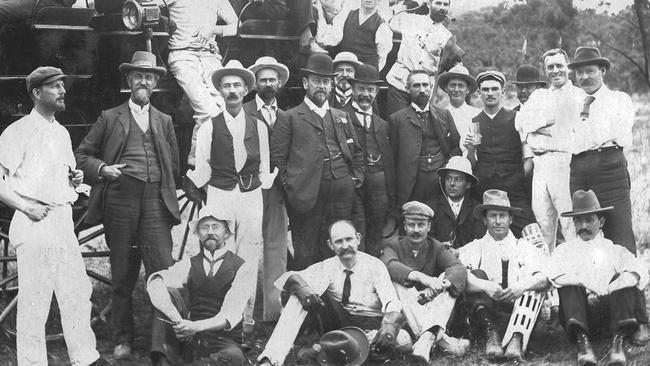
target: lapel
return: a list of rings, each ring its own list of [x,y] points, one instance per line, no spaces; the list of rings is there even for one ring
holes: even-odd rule
[[[162,135],[160,133],[161,123],[160,119],[160,115],[161,113],[152,105],[150,106],[149,115],[149,127],[151,130],[152,134],[157,142],[159,138],[162,138]]]
[[[460,224],[464,222],[467,218],[469,214],[472,214],[471,205],[471,200],[468,194],[466,194],[462,204],[461,207],[458,218],[458,223]]]
[[[447,132],[442,130],[442,119],[437,110],[436,110],[431,104],[429,110],[431,115],[434,128],[439,140],[441,144],[445,145],[445,139],[447,136]]]
[[[406,116],[408,121],[419,129],[422,130],[422,126],[420,120],[417,115],[414,108],[410,105],[407,109],[407,114]]]
[[[416,267],[418,270],[422,270],[427,263],[430,258],[430,253],[432,246],[430,242],[430,239],[427,238],[422,248],[418,253],[418,255],[415,259]]]
[[[454,222],[456,221],[454,217],[453,211],[451,209],[449,202],[448,202],[446,194],[444,194],[440,196],[440,197],[438,206],[440,210]],[[443,234],[447,234],[449,233],[445,233]]]
[[[297,107],[297,112],[301,117],[301,118],[314,127],[322,131],[324,129],[318,121],[319,117],[315,112],[311,111],[304,101]]]
[[[130,128],[130,111],[129,107],[128,100],[120,106],[118,113],[118,119],[122,126],[124,131],[124,137],[128,136]]]
[[[345,131],[342,123],[338,123],[337,120],[348,119],[347,113],[340,111],[336,110],[336,111],[330,108],[328,112],[332,120],[338,143],[342,151],[342,152],[347,151],[347,135]],[[349,121],[346,123],[350,123]]]

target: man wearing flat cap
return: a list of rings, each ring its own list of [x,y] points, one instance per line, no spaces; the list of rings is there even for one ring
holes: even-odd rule
[[[150,52],[136,51],[130,63],[122,63],[119,68],[126,78],[131,91],[129,100],[117,107],[103,111],[87,135],[75,151],[76,160],[92,188],[89,199],[86,223],[94,225],[103,222],[110,253],[113,295],[112,300],[112,322],[113,340],[115,344],[114,357],[118,359],[130,356],[134,334],[134,322],[131,295],[138,277],[141,262],[144,263],[146,275],[173,265],[171,227],[181,222],[174,179],[179,176],[179,158],[177,142],[171,118],[151,105],[150,99],[158,80],[167,73],[165,68],[156,66],[156,57]]]
[[[514,213],[521,209],[511,206],[507,193],[499,190],[487,190],[483,195],[483,203],[474,209],[474,215],[483,219],[487,229],[486,235],[469,243],[459,249],[459,260],[469,269],[465,301],[467,305],[471,323],[476,324],[486,337],[486,355],[488,359],[505,358],[516,360],[522,359],[538,313],[534,311],[535,317],[530,319],[529,327],[522,329],[511,321],[502,340],[499,331],[500,325],[495,324],[496,312],[502,306],[512,310],[511,319],[521,318],[523,314],[527,314],[526,303],[521,301],[522,296],[537,298],[536,304],[541,304],[542,292],[549,286],[545,275],[547,259],[542,251],[523,239],[516,239],[510,229]]]
[[[76,168],[69,132],[55,120],[55,113],[65,110],[65,88],[63,79],[67,76],[58,68],[46,66],[37,68],[26,78],[27,88],[34,105],[31,113],[8,126],[0,136],[0,201],[15,210],[9,229],[9,239],[16,252],[20,282],[20,290],[17,295],[16,338],[18,366],[48,364],[46,348],[45,327],[49,312],[52,293],[56,295],[71,363],[82,365],[105,365],[96,349],[96,340],[89,322],[92,305],[90,301],[92,289],[79,248],[72,219],[72,205],[77,199],[75,188],[82,184],[84,173]]]
[[[294,249],[294,256],[291,268],[299,270],[307,267],[320,259],[331,256],[331,251],[326,245],[327,227],[337,219],[351,219],[355,189],[361,187],[364,179],[364,160],[363,153],[348,114],[343,111],[330,107],[328,101],[331,91],[333,74],[332,67],[332,59],[326,55],[313,55],[308,59],[306,67],[302,69],[302,81],[306,94],[304,101],[296,107],[286,112],[285,117],[276,122],[271,139],[271,156],[272,164],[279,169],[279,177],[287,197],[287,210],[290,222]]]
[[[264,247],[263,252],[264,277],[263,282],[263,321],[274,321],[279,317],[282,307],[280,301],[280,291],[273,285],[279,276],[286,271],[288,235],[288,219],[280,180],[276,176],[271,187],[262,190],[263,200],[263,214],[262,231]],[[279,108],[277,98],[278,92],[285,84],[289,77],[289,69],[274,58],[269,56],[264,56],[257,59],[253,65],[248,68],[255,76],[256,97],[243,105],[244,113],[267,124],[268,133],[271,135],[277,119],[283,118],[285,111]]]
[[[472,241],[485,235],[486,229],[482,219],[473,215],[473,210],[479,204],[470,196],[470,189],[478,183],[478,179],[472,174],[471,163],[467,158],[459,156],[453,156],[443,168],[438,169],[438,174],[440,178],[440,183],[443,188],[443,193],[438,199],[433,208],[436,213],[432,220],[430,234],[439,241],[453,253],[457,253],[457,249]]]
[[[263,249],[262,225],[263,219],[263,204],[262,189],[268,189],[272,186],[275,175],[270,174],[269,146],[267,125],[262,121],[247,114],[243,108],[243,98],[255,85],[254,73],[244,68],[238,60],[231,60],[223,68],[213,72],[212,81],[225,100],[225,111],[200,127],[197,135],[196,168],[187,172],[187,177],[196,187],[207,190],[207,198],[205,207],[215,212],[222,218],[233,221],[234,225],[235,253],[251,265],[251,279],[257,279],[258,265]],[[255,298],[254,287],[249,294],[250,299],[244,315],[244,331],[251,331],[254,324],[253,313]]]
[[[560,320],[571,341],[576,343],[578,365],[595,365],[597,359],[589,341],[590,336],[609,330],[612,336],[611,347],[608,357],[608,364],[625,365],[626,358],[622,342],[643,325],[647,327],[648,319],[646,311],[644,291],[648,284],[648,267],[623,246],[616,244],[611,240],[605,238],[602,231],[606,218],[605,213],[613,210],[612,206],[602,207],[594,191],[577,190],[573,195],[573,209],[561,215],[573,219],[578,237],[557,247],[552,254],[547,276],[553,285],[558,288],[560,303]],[[630,342],[642,345],[645,340],[632,336]],[[602,320],[608,319],[609,323]]]
[[[493,70],[481,72],[477,77],[477,81],[483,106],[483,110],[480,114],[473,118],[472,122],[478,124],[479,134],[470,133],[466,138],[468,146],[468,159],[476,161],[473,171],[479,182],[474,186],[473,193],[475,199],[479,202],[484,192],[489,189],[498,189],[508,192],[508,196],[515,206],[520,208],[514,216],[513,231],[517,237],[521,237],[521,229],[534,221],[534,216],[530,207],[530,202],[525,189],[523,149],[520,136],[515,127],[515,118],[516,112],[503,107],[502,102],[505,92],[506,78],[501,72]]]
[[[348,80],[352,87],[353,94],[352,102],[343,109],[350,117],[364,154],[365,172],[364,184],[358,191],[357,203],[359,207],[360,215],[356,214],[357,208],[355,207],[355,219],[361,216],[361,224],[360,231],[364,237],[365,251],[373,255],[378,256],[381,249],[382,239],[382,232],[389,212],[394,204],[395,184],[395,170],[393,154],[389,139],[389,124],[379,116],[373,107],[382,82],[379,78],[379,73],[374,66],[364,64],[357,67],[355,77]]]
[[[467,95],[475,92],[478,88],[476,81],[469,73],[468,69],[460,63],[453,67],[447,72],[441,74],[438,81],[441,90],[445,91],[449,97],[449,104],[446,108],[451,114],[456,127],[460,136],[460,149],[465,157],[467,153],[467,148],[465,145],[465,137],[469,134],[472,118],[479,114],[481,110],[468,104],[466,100]]]
[[[457,355],[463,355],[469,347],[469,341],[448,336],[445,332],[457,298],[464,292],[467,279],[467,272],[460,261],[438,241],[428,236],[434,211],[428,206],[415,200],[402,205],[402,214],[404,221],[405,237],[399,237],[399,241],[387,244],[382,253],[381,260],[385,263],[403,306],[403,313],[412,332],[417,338],[413,350],[414,355],[428,361],[434,345],[446,353]]]
[[[571,157],[567,136],[570,136],[572,127],[580,122],[578,113],[586,94],[578,87],[574,86],[568,77],[568,56],[564,50],[557,48],[546,51],[542,57],[546,76],[551,83],[550,88],[535,90],[516,116],[515,125],[532,155],[533,170],[532,183],[532,209],[540,226],[544,240],[548,246],[551,253],[555,249],[558,224],[564,240],[571,240],[576,236],[571,219],[560,217],[559,213],[571,208],[569,185],[570,170],[569,165]]]
[[[635,108],[629,95],[623,92],[610,90],[604,82],[604,77],[607,73],[611,64],[607,58],[602,57],[599,50],[594,47],[577,47],[573,61],[567,66],[575,71],[576,81],[586,94],[580,109],[580,119],[573,127],[571,145],[572,158],[571,163],[570,189],[572,193],[578,190],[594,190],[602,205],[615,207],[612,211],[605,213],[606,220],[602,230],[605,237],[635,253],[636,246],[631,217],[630,182],[624,150],[633,144],[632,128],[634,123]]]
[[[209,207],[205,207],[199,214],[200,219],[190,222],[191,230],[198,236],[200,253],[192,257],[186,257],[169,268],[152,274],[147,280],[147,290],[155,310],[152,325],[152,344],[151,359],[153,366],[189,364],[199,360],[209,365],[227,365],[240,366],[249,364],[239,343],[241,339],[241,328],[240,323],[248,298],[246,289],[256,286],[255,278],[250,278],[250,269],[253,265],[234,253],[234,249],[228,244],[234,222],[223,219]],[[182,294],[182,290],[187,290],[187,299]]]

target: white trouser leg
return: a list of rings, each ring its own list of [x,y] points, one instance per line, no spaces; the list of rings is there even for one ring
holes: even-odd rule
[[[286,358],[297,336],[301,326],[308,314],[303,308],[297,296],[291,295],[281,314],[276,326],[263,351],[259,356],[258,360],[265,358],[269,359],[273,365],[278,366],[283,365]]]
[[[572,210],[572,205],[570,189],[570,167],[571,155],[567,153],[554,153],[552,157],[553,163],[550,168],[554,173],[553,178],[548,183],[547,188],[556,209],[558,213],[566,212]],[[569,241],[575,238],[576,234],[574,224],[572,218],[559,216],[560,227],[565,241]]]
[[[195,124],[192,136],[190,152],[188,158],[193,166],[194,162],[196,139],[196,134],[200,125],[210,120],[221,112],[221,106],[223,106],[223,99],[213,85],[211,79],[212,73],[216,70],[222,68],[220,56],[207,52],[200,52],[184,50],[172,50],[169,55],[168,62],[171,71],[179,84],[185,92],[194,111],[194,116]]]
[[[418,295],[416,288],[406,288],[400,284],[394,283],[395,288],[403,306],[403,312],[412,331],[418,337],[435,326],[438,326],[445,330],[455,304],[456,300],[446,291],[437,296],[431,301],[422,305],[417,302]]]
[[[282,309],[280,298],[280,290],[275,287],[274,283],[286,270],[288,237],[287,230],[288,220],[280,186],[274,183],[271,188],[263,193],[264,197],[263,230],[264,243],[263,256],[264,271],[263,288],[263,321],[270,321],[277,320]]]

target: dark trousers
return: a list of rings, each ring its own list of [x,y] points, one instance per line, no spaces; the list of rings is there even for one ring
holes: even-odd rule
[[[112,321],[113,339],[116,344],[133,342],[134,324],[132,302],[132,293],[139,274],[141,260],[144,264],[146,275],[168,268],[174,262],[171,255],[172,244],[170,215],[161,197],[160,183],[146,183],[122,174],[122,176],[108,185],[105,197],[104,217],[105,237],[110,250],[110,258],[112,281]]]
[[[312,209],[303,213],[296,213],[288,203],[287,212],[289,217],[294,253],[293,259],[288,264],[289,270],[301,270],[306,268],[310,265],[323,259],[331,257],[333,253],[327,244],[329,225],[338,220],[351,220],[355,189],[350,175],[338,179],[322,177],[320,184],[317,201]]]
[[[513,233],[516,237],[520,238],[522,229],[527,225],[536,221],[525,186],[525,179],[523,172],[522,163],[516,163],[511,166],[504,164],[495,164],[478,162],[474,169],[474,173],[479,180],[478,184],[472,187],[472,195],[477,202],[482,202],[483,194],[487,189],[498,189],[507,192],[511,206],[520,208],[524,211],[514,213],[513,218],[513,222],[510,227]]]
[[[645,308],[645,300],[643,292],[635,287],[626,288],[614,292],[606,296],[599,297],[597,302],[590,306],[585,288],[581,286],[567,286],[558,289],[560,304],[559,320],[572,341],[575,341],[576,337],[581,331],[593,335],[601,334],[608,329],[613,333],[619,331],[631,332],[635,331],[640,323],[648,324],[648,320]]]
[[[229,337],[226,332],[214,331],[206,331],[198,333],[189,341],[183,341],[176,338],[172,325],[159,319],[167,319],[163,313],[155,309],[152,324],[152,349],[151,354],[152,364],[156,365],[163,355],[174,365],[190,364],[194,361],[202,359],[209,359],[218,365],[237,365],[241,366],[249,364],[239,343]],[[174,288],[167,288],[172,302],[184,319],[188,319],[189,309],[180,291]]]
[[[382,328],[381,327],[382,316],[377,317],[361,316],[349,314],[343,307],[342,304],[333,299],[326,293],[320,297],[325,304],[325,309],[316,314],[316,321],[320,321],[323,332],[328,332],[334,330],[340,329],[347,326],[354,326],[364,330],[370,330]]]
[[[391,85],[388,86],[386,104],[387,106],[386,115],[389,116],[394,113],[409,106],[411,102],[410,95],[405,91],[398,89]]]
[[[597,197],[602,207],[613,206],[613,210],[604,213],[606,220],[602,230],[605,237],[625,247],[636,255],[636,244],[632,226],[630,191],[630,179],[627,167],[627,162],[622,148],[612,148],[597,150],[592,150],[573,156],[571,161],[570,186],[571,194],[578,190],[593,190]]]
[[[383,237],[382,233],[388,213],[388,196],[384,171],[377,171],[370,173],[366,172],[363,187],[357,191],[358,195],[355,199],[355,217],[353,221],[364,239],[364,251],[374,256],[379,256],[382,246]]]
[[[442,189],[440,183],[439,177],[436,170],[443,167],[445,163],[445,159],[441,151],[437,155],[432,158],[430,163],[420,157],[420,166],[417,171],[414,185],[407,201],[418,201],[427,205],[433,209],[435,207],[435,203],[442,194]]]
[[[489,314],[491,314],[493,319],[496,311],[512,311],[514,305],[513,303],[499,302],[493,299],[483,292],[472,293],[466,292],[463,295],[463,301],[465,304],[467,313],[471,319],[475,319],[477,309],[483,308],[487,310]],[[484,271],[479,269],[475,269],[470,272],[479,279],[488,280],[488,277]]]

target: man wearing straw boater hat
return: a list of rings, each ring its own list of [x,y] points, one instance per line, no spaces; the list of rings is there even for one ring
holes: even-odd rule
[[[118,107],[103,111],[87,135],[75,151],[77,165],[83,170],[88,183],[93,186],[90,195],[86,222],[93,225],[103,222],[106,232],[106,240],[110,250],[113,294],[112,301],[112,329],[115,346],[114,355],[116,359],[130,357],[134,335],[134,322],[131,295],[138,277],[141,260],[147,274],[167,268],[174,263],[171,254],[172,247],[171,226],[181,222],[174,178],[179,176],[179,159],[177,143],[171,117],[151,105],[150,98],[159,79],[166,74],[166,68],[156,66],[156,56],[148,52],[138,51],[133,54],[131,63],[122,63],[119,68],[126,78],[131,91],[129,100]]]
[[[443,192],[433,207],[435,213],[431,225],[431,235],[439,240],[453,252],[468,243],[485,235],[486,229],[482,219],[473,215],[473,210],[478,204],[470,195],[470,188],[478,183],[478,179],[472,174],[471,163],[467,158],[459,156],[453,156],[443,168],[438,169],[438,173]]]
[[[263,285],[263,321],[273,321],[278,319],[282,307],[280,301],[280,292],[273,284],[281,274],[286,272],[288,235],[288,219],[280,180],[276,178],[270,189],[262,191],[264,205],[262,231],[264,244],[263,255],[264,274]],[[243,105],[244,111],[249,115],[266,123],[270,135],[278,118],[283,118],[285,111],[279,108],[277,98],[279,90],[285,85],[289,77],[289,69],[274,58],[269,56],[259,57],[248,69],[255,74],[256,86],[256,97]]]
[[[337,219],[351,219],[355,188],[361,187],[364,177],[364,156],[348,114],[340,110],[329,107],[328,99],[332,89],[333,67],[331,58],[326,55],[312,55],[303,69],[302,83],[306,93],[304,100],[300,105],[286,112],[286,118],[277,120],[271,139],[271,150],[272,164],[279,169],[279,177],[287,197],[287,210],[290,221],[294,251],[292,269],[302,269],[319,260],[331,256],[331,252],[326,245],[327,227]]]
[[[513,219],[513,214],[522,209],[511,206],[507,192],[491,189],[483,193],[483,203],[474,209],[474,215],[481,218],[487,227],[487,233],[482,238],[474,240],[459,249],[459,259],[469,269],[466,299],[470,321],[474,323],[484,332],[486,339],[486,354],[489,359],[505,357],[509,359],[521,360],[523,356],[541,305],[542,293],[549,285],[545,275],[546,259],[541,251],[524,239],[516,239],[510,229]],[[495,323],[496,312],[502,305],[512,309],[511,321],[502,340],[498,332],[498,327]],[[536,298],[537,309],[531,313],[528,308],[531,304],[527,301],[522,301],[522,296]],[[524,328],[515,325],[512,320],[524,317],[530,320]]]
[[[380,87],[379,73],[374,66],[364,64],[357,67],[355,77],[348,80],[352,86],[352,102],[343,109],[350,117],[364,154],[365,171],[364,186],[358,191],[359,197],[354,198],[359,200],[361,223],[360,231],[365,238],[365,251],[373,255],[379,255],[382,242],[382,230],[385,224],[387,216],[395,201],[395,171],[392,148],[389,142],[389,127],[387,122],[381,118],[373,108]]]
[[[72,207],[78,196],[75,190],[84,180],[84,172],[76,169],[69,132],[55,119],[55,114],[65,110],[65,98],[66,90],[63,79],[67,77],[58,67],[42,66],[31,72],[26,78],[27,90],[34,106],[31,113],[12,123],[0,134],[0,201],[15,210],[9,228],[9,239],[16,255],[20,289],[17,294],[16,329],[16,361],[19,366],[48,364],[45,329],[53,293],[56,296],[70,361],[74,365],[107,365],[96,350],[96,339],[90,324],[92,285],[87,275],[74,230]]]
[[[482,110],[467,104],[466,99],[467,95],[473,93],[478,89],[476,81],[469,73],[468,69],[460,63],[453,67],[447,72],[441,74],[438,81],[441,90],[445,91],[449,97],[449,104],[446,108],[451,114],[461,139],[460,144],[461,151],[466,155],[467,148],[465,145],[465,139],[470,131],[470,126],[472,122],[472,118],[479,114]]]
[[[573,219],[578,237],[559,246],[552,253],[550,267],[547,274],[552,284],[558,288],[560,303],[560,320],[571,341],[576,343],[578,365],[596,365],[597,359],[589,341],[589,337],[609,328],[613,336],[608,357],[608,364],[625,365],[626,359],[622,341],[643,325],[647,327],[648,321],[645,303],[644,291],[648,283],[648,267],[625,248],[604,237],[602,230],[606,220],[605,213],[613,211],[613,206],[602,207],[594,191],[577,190],[572,196],[573,209],[561,215]],[[643,340],[632,336],[631,343],[642,344]]]
[[[550,252],[554,250],[559,225],[564,240],[571,240],[575,235],[572,220],[560,217],[559,213],[571,209],[571,196],[569,188],[570,162],[571,156],[567,138],[571,133],[573,126],[579,123],[578,113],[585,95],[579,87],[574,86],[568,77],[568,57],[565,51],[558,47],[545,52],[542,57],[546,76],[551,84],[549,88],[535,90],[516,116],[515,125],[530,154],[526,156],[526,164],[533,163],[531,206]]]
[[[250,278],[250,267],[255,266],[234,253],[234,249],[228,243],[235,226],[233,221],[224,219],[210,207],[206,207],[199,212],[199,219],[190,222],[190,229],[198,236],[199,246],[199,253],[191,258],[187,256],[169,268],[152,274],[147,280],[147,290],[155,310],[152,325],[152,345],[151,358],[153,366],[189,364],[195,361],[208,365],[229,365],[238,366],[248,364],[245,354],[237,341],[242,333],[240,323],[248,297],[248,288],[255,287],[256,283],[255,278]],[[187,291],[186,299],[182,294],[183,289]]]
[[[243,98],[255,86],[255,75],[236,60],[231,60],[223,68],[213,72],[212,81],[225,100],[225,111],[200,127],[197,136],[195,169],[187,172],[188,184],[207,190],[206,206],[223,218],[233,221],[235,226],[235,253],[251,264],[251,278],[256,279],[258,265],[263,249],[262,224],[263,218],[263,204],[262,189],[271,188],[275,175],[270,174],[268,135],[267,125],[260,120],[246,114],[243,108]],[[244,331],[249,333],[254,325],[253,312],[255,297],[254,287],[249,294],[249,302],[244,315]]]
[[[635,108],[629,95],[623,92],[610,90],[603,80],[611,65],[609,59],[602,57],[597,47],[577,47],[573,61],[567,66],[575,71],[577,84],[587,93],[580,108],[580,120],[574,125],[570,150],[573,154],[570,165],[571,169],[570,186],[571,192],[591,189],[596,193],[602,205],[615,207],[612,211],[605,213],[607,219],[602,229],[604,236],[616,243],[624,246],[633,253],[637,252],[631,217],[630,181],[627,163],[623,150],[633,145],[632,129],[634,122]]]

